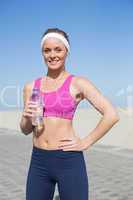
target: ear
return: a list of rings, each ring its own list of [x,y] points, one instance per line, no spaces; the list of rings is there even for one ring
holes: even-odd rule
[[[67,50],[67,56],[71,55],[70,54],[69,50],[68,52]]]

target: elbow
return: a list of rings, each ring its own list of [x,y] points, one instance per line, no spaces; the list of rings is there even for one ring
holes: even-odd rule
[[[113,110],[111,114],[112,123],[115,124],[120,120],[120,118],[118,112],[115,110]]]
[[[23,131],[23,134],[27,136],[28,135],[32,132],[29,132]]]
[[[114,109],[112,110],[107,111],[105,115],[106,115],[106,117],[110,120],[112,124],[116,124],[120,119],[118,112]]]
[[[26,131],[21,129],[21,132],[25,135],[27,136],[28,135],[33,131],[28,132],[30,131]]]
[[[115,125],[120,119],[121,118],[117,115],[113,117],[113,121]]]
[[[21,132],[25,135],[29,135],[31,132],[25,130],[21,128],[20,127]]]

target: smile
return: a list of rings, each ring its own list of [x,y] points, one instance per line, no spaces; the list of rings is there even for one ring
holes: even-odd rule
[[[47,62],[53,65],[55,65],[60,61],[58,60],[59,61],[54,60],[55,61],[49,61]]]

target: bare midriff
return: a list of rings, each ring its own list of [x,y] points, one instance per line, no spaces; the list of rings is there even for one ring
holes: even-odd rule
[[[57,150],[59,146],[59,142],[62,140],[68,140],[72,139],[77,136],[73,128],[72,124],[72,120],[68,119],[61,118],[57,117],[53,117],[49,116],[51,117],[44,117],[44,128],[42,132],[35,134],[37,133],[33,132],[33,145],[39,148],[50,150]]]

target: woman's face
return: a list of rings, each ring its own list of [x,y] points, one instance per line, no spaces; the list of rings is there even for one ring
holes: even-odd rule
[[[53,69],[57,69],[63,66],[64,66],[66,57],[67,55],[67,50],[65,46],[59,39],[53,38],[47,38],[44,43],[42,48],[42,52],[45,62],[49,68]]]

